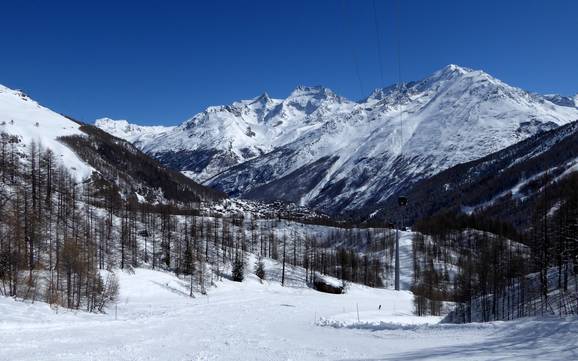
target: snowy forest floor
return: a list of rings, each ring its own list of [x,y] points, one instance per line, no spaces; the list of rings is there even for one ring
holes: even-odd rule
[[[433,359],[482,360],[578,360],[578,319],[529,319],[481,324],[453,325],[438,324],[440,317],[413,317],[413,295],[407,291],[398,292],[351,285],[346,295],[331,295],[300,287],[283,287],[276,281],[262,283],[252,274],[241,283],[224,280],[211,289],[208,296],[188,297],[188,284],[172,274],[137,268],[135,274],[118,272],[121,289],[117,306],[110,307],[106,314],[92,314],[59,309],[57,313],[42,301],[31,304],[0,297],[0,360],[429,360]]]

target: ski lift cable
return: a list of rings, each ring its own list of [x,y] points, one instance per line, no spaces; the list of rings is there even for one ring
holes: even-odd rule
[[[384,81],[383,63],[382,54],[381,34],[379,26],[378,15],[376,5],[376,1],[372,0],[373,11],[374,15],[374,21],[376,34],[377,48],[378,65],[380,73],[380,79],[381,83],[380,83],[382,87],[385,86]]]
[[[398,90],[401,96],[402,94],[402,83],[401,60],[401,31],[400,4],[399,0],[395,0],[395,25],[396,29],[395,33],[396,39],[397,70],[398,80]],[[403,106],[400,100],[400,115],[399,113],[400,121],[400,156],[403,152]]]
[[[397,54],[397,56],[398,91],[400,95],[399,122],[400,120],[400,160],[403,156],[403,103],[402,105],[403,98],[403,90],[401,66],[401,27],[400,4],[399,0],[395,0],[395,25],[396,31],[395,31]],[[399,226],[396,232],[395,259],[395,276],[394,280],[395,284],[394,289],[400,291],[400,241]],[[402,230],[404,227],[404,208],[406,208],[408,203],[407,197],[402,194],[399,194],[398,201],[400,223]]]
[[[364,94],[364,90],[363,83],[361,78],[358,60],[354,45],[350,42],[352,58],[354,65],[356,75],[359,83],[360,93],[360,98],[363,98]],[[346,0],[342,0],[342,5],[343,19],[345,24],[346,34],[349,34],[352,27],[347,15],[347,7]]]
[[[404,138],[403,99],[403,81],[401,67],[401,8],[399,0],[395,0],[395,26],[396,30],[395,32],[396,42],[398,86],[398,91],[400,96],[399,109],[399,131],[400,149],[399,151],[400,159],[403,159]],[[408,202],[407,197],[401,194],[398,199],[398,205],[403,208],[407,206]]]

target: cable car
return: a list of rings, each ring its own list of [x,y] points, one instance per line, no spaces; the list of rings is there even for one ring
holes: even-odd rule
[[[398,197],[398,205],[402,207],[408,206],[407,205],[408,201],[407,197],[403,196],[399,196],[401,197]]]

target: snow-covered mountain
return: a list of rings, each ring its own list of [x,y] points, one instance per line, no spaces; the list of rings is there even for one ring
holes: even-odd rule
[[[10,89],[0,85],[0,131],[2,147],[6,152],[11,152],[14,144],[17,156],[21,159],[26,159],[30,153],[30,147],[33,141],[40,150],[51,150],[59,164],[72,173],[79,181],[91,178],[94,184],[107,185],[125,197],[135,196],[142,201],[146,200],[150,202],[161,201],[168,199],[186,202],[197,201],[211,201],[224,198],[224,194],[202,186],[179,173],[162,166],[159,162],[144,154],[132,144],[124,140],[116,138],[96,127],[68,118],[42,106],[20,91]],[[126,125],[124,135],[128,136],[133,132],[139,132],[135,127]],[[161,127],[145,128],[149,133],[153,130],[158,133],[171,128]],[[149,135],[141,131],[140,137],[144,139]],[[104,120],[99,124],[106,125]],[[123,129],[118,126],[117,131]]]
[[[40,105],[21,91],[8,88],[0,85],[0,132],[18,137],[19,141],[18,147],[23,154],[27,153],[26,148],[31,142],[35,142],[42,148],[52,150],[58,160],[76,175],[80,179],[90,176],[93,169],[68,147],[57,140],[59,137],[83,134],[80,128],[80,124],[53,111]]]
[[[171,130],[175,127],[165,126],[142,126],[128,123],[128,120],[115,120],[108,118],[100,118],[95,121],[95,125],[110,134],[114,135],[119,138],[124,139],[138,146],[141,144],[147,144],[154,138],[160,134]]]
[[[543,96],[551,102],[558,105],[569,107],[578,107],[578,94],[572,97],[573,96],[564,96],[556,94],[548,94]]]
[[[217,106],[209,108],[174,128],[159,132],[157,127],[136,126],[128,124],[124,121],[100,120],[95,124],[113,135],[133,142],[147,153],[155,156],[165,164],[182,171],[197,181],[205,181],[217,174],[231,167],[261,156],[296,140],[303,135],[321,127],[329,116],[347,116],[357,104],[334,94],[331,90],[320,87],[308,87],[300,86],[295,89],[288,98],[283,100],[270,98],[267,93],[250,100],[242,100],[226,106]],[[142,134],[150,135],[157,134],[152,139],[144,140]]]
[[[323,87],[297,87],[286,99],[272,99],[267,94],[225,106],[211,107],[176,127],[159,133],[138,144],[140,148],[166,165],[182,171],[192,178],[233,195],[263,200],[280,199],[318,208],[330,212],[344,212],[362,209],[382,202],[418,181],[457,164],[476,159],[504,148],[535,134],[578,119],[578,109],[570,98],[538,95],[510,86],[482,71],[449,65],[421,81],[376,90],[367,98],[358,102],[348,100]]]
[[[567,203],[568,190],[575,187],[578,172],[578,120],[552,130],[538,134],[497,152],[471,162],[457,165],[415,184],[405,195],[411,200],[411,206],[404,210],[404,219],[409,223],[441,214],[454,213],[474,214],[484,219],[493,219],[508,223],[521,230],[529,230],[536,208],[546,193],[553,213],[562,204]],[[391,219],[400,213],[396,200],[390,199],[373,215],[381,219]]]

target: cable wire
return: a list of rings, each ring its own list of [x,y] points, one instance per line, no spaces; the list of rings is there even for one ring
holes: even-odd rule
[[[374,17],[374,21],[376,33],[377,49],[378,65],[380,73],[380,79],[381,83],[380,83],[382,87],[385,86],[384,79],[383,63],[382,50],[382,45],[381,34],[379,26],[378,15],[376,5],[376,1],[374,0],[372,1]]]
[[[359,83],[360,93],[360,98],[363,98],[364,94],[364,90],[363,83],[361,78],[358,60],[353,44],[349,44],[351,45],[351,52],[357,78]],[[349,34],[352,26],[349,20],[348,20],[346,4],[346,0],[342,0],[342,7],[343,17],[346,33]]]
[[[403,98],[401,63],[401,18],[400,13],[401,13],[399,0],[395,0],[395,15],[396,20],[395,22],[396,32],[395,30],[396,36],[397,60],[398,86],[398,90],[401,97],[400,101],[400,156],[403,152],[403,105],[401,102]]]

